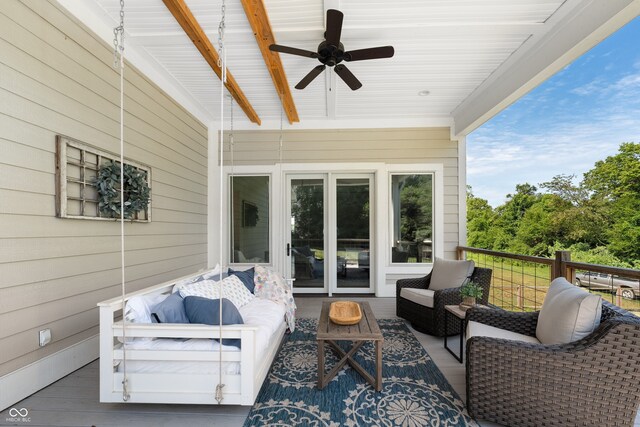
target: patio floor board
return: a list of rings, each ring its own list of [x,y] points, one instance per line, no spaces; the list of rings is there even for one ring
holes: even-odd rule
[[[132,426],[137,427],[194,426],[236,427],[242,425],[251,407],[237,406],[146,404],[125,404],[99,403],[99,364],[96,360],[18,403],[13,407],[29,409],[30,423],[7,423],[8,411],[3,411],[0,415],[0,425],[59,426]],[[416,332],[412,330],[419,341],[425,348],[443,374],[461,398],[465,400],[465,375],[464,364],[460,364],[444,349],[442,339]],[[327,297],[298,297],[296,300],[298,307],[297,317],[318,317],[321,309],[321,302]],[[377,318],[395,318],[395,298],[370,298],[366,298]],[[451,345],[456,345],[457,337],[450,337]],[[635,422],[635,427],[640,427],[640,413]],[[332,299],[363,299],[363,297],[350,297]],[[494,426],[495,424],[481,423],[482,426]]]

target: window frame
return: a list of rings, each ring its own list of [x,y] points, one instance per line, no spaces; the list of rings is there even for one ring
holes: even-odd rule
[[[433,260],[437,257],[442,258],[446,247],[444,228],[445,209],[444,204],[445,180],[444,171],[446,166],[442,163],[398,163],[386,165],[383,176],[384,180],[381,190],[386,204],[382,209],[388,217],[384,239],[379,248],[383,256],[386,274],[396,278],[411,277],[428,273],[432,267],[433,263],[391,263],[391,249],[393,241],[393,226],[392,185],[391,175],[399,174],[403,175],[420,174],[433,174],[433,217],[432,246]],[[449,182],[449,186],[456,184]]]
[[[389,172],[389,205],[390,209],[389,222],[390,228],[389,241],[390,245],[387,249],[387,254],[390,266],[399,266],[416,265],[420,266],[425,265],[431,265],[435,257],[436,245],[435,237],[436,221],[435,201],[436,183],[436,175],[435,171],[403,171],[399,172]],[[392,262],[392,249],[394,246],[394,233],[395,213],[393,197],[393,176],[408,176],[412,175],[427,175],[431,176],[431,215],[432,228],[431,237],[432,243],[431,248],[432,254],[432,258],[430,262],[404,262]]]
[[[226,261],[228,266],[247,266],[258,265],[269,266],[273,265],[273,228],[272,230],[273,222],[273,174],[269,172],[257,172],[253,173],[237,172],[226,172],[227,182],[226,190],[227,194],[226,200],[227,206],[226,211],[227,217],[226,226],[227,230]],[[233,242],[233,236],[234,228],[232,207],[233,209],[233,202],[232,179],[241,177],[266,177],[268,181],[268,202],[269,216],[267,225],[268,233],[268,239],[266,248],[269,252],[269,261],[259,263],[249,262],[242,263],[233,261],[233,252],[235,249]]]

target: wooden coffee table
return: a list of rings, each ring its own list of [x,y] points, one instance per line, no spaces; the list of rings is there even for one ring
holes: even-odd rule
[[[362,319],[358,324],[347,326],[336,325],[329,318],[330,301],[323,301],[317,332],[318,354],[318,388],[322,390],[347,362],[355,370],[378,391],[381,391],[382,383],[382,346],[384,339],[371,308],[367,302],[359,302],[362,313]],[[374,341],[376,354],[376,369],[375,378],[352,358],[366,341]],[[340,360],[329,372],[325,374],[325,344],[329,345],[337,354]],[[339,341],[352,341],[352,348],[346,353],[336,342]]]

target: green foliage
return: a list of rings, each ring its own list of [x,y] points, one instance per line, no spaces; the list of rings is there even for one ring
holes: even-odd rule
[[[293,231],[293,240],[322,240],[324,235],[324,206],[323,202],[324,192],[322,184],[312,184],[310,185],[296,185],[294,188],[294,199],[291,207],[292,211],[292,215],[295,219],[295,225]]]
[[[576,184],[574,175],[559,175],[540,185],[541,193],[535,186],[524,184],[516,186],[516,192],[508,195],[506,203],[494,209],[485,200],[475,197],[469,188],[467,194],[467,210],[468,244],[476,247],[532,255],[549,256],[559,248],[567,248],[572,251],[574,260],[617,266],[640,267],[640,143],[622,143],[618,154],[597,162],[594,167],[584,175],[584,179]]]
[[[587,188],[594,192],[594,196],[614,200],[629,195],[640,195],[640,144],[636,143],[628,142],[620,145],[618,154],[608,157],[604,160],[596,162],[595,167],[584,175],[584,183]]]
[[[400,196],[401,240],[412,242],[422,242],[432,237],[432,179],[431,175],[408,175],[405,180],[400,191]]]
[[[468,282],[462,285],[460,289],[460,294],[463,298],[468,297],[479,299],[483,297],[484,289],[480,285],[472,281],[468,281]]]
[[[96,187],[98,193],[99,207],[100,212],[103,217],[112,218],[116,219],[121,217],[120,182],[120,175],[121,171],[119,162],[111,161],[101,166],[93,183]],[[132,219],[137,212],[144,210],[148,206],[150,198],[150,190],[147,181],[146,173],[130,165],[125,164],[123,173],[124,181],[124,219]]]

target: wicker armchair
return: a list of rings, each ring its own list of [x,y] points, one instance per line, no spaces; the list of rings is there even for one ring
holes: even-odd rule
[[[402,288],[415,288],[428,289],[431,278],[431,273],[424,277],[398,280],[396,284],[396,315],[410,321],[414,329],[424,333],[441,337],[447,335],[457,335],[461,329],[457,319],[448,323],[448,332],[444,328],[445,305],[452,305],[459,304],[462,300],[458,287],[435,291],[433,309],[404,298],[400,296]],[[471,279],[485,289],[483,296],[478,302],[486,305],[488,298],[492,271],[489,269],[476,267],[473,272]]]
[[[567,344],[553,345],[534,344],[510,340],[477,336],[469,339],[466,346],[467,409],[474,418],[506,425],[519,426],[633,426],[640,401],[640,319],[604,301],[600,326],[590,335],[581,340]],[[515,313],[506,311],[472,309],[467,312],[466,321],[473,321],[535,337],[538,313]]]

